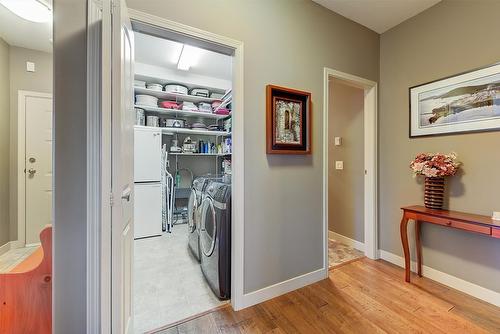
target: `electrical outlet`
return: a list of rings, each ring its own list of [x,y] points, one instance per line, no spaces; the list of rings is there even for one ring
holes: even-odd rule
[[[33,62],[28,62],[30,61],[26,62],[26,71],[29,72],[35,72],[35,63]]]
[[[343,170],[343,161],[335,161],[335,168],[338,170]]]

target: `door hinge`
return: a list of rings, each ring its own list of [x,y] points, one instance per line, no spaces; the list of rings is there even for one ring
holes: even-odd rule
[[[103,9],[103,0],[95,0],[93,1],[97,8],[102,11]]]
[[[111,7],[110,5],[111,14],[115,13],[115,10],[118,6],[118,1],[114,0],[111,0]]]
[[[113,193],[110,193],[110,200],[109,198],[110,202],[109,201],[111,207],[112,206],[114,205],[114,197]]]

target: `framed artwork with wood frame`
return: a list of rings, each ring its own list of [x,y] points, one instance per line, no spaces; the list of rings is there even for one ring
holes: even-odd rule
[[[311,97],[311,93],[273,85],[267,85],[266,90],[266,114],[267,118],[266,123],[266,150],[267,154],[311,154],[311,112],[312,106]]]

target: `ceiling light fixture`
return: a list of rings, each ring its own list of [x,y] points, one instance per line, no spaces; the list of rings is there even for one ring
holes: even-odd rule
[[[38,23],[43,23],[48,22],[52,20],[52,12],[50,6],[42,0],[0,0],[0,4],[7,8],[9,10],[16,15],[26,20]]]
[[[180,70],[187,71],[189,70],[191,66],[195,65],[200,55],[200,49],[189,45],[184,45],[180,54],[177,64],[177,68]]]

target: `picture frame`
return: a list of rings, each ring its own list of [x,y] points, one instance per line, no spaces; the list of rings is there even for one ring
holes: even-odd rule
[[[311,117],[312,104],[311,99],[311,93],[303,91],[272,85],[267,85],[266,90],[266,150],[267,154],[311,154],[311,138],[312,134]]]
[[[429,136],[447,135],[500,130],[500,62],[492,65],[437,80],[409,88],[409,138]]]

